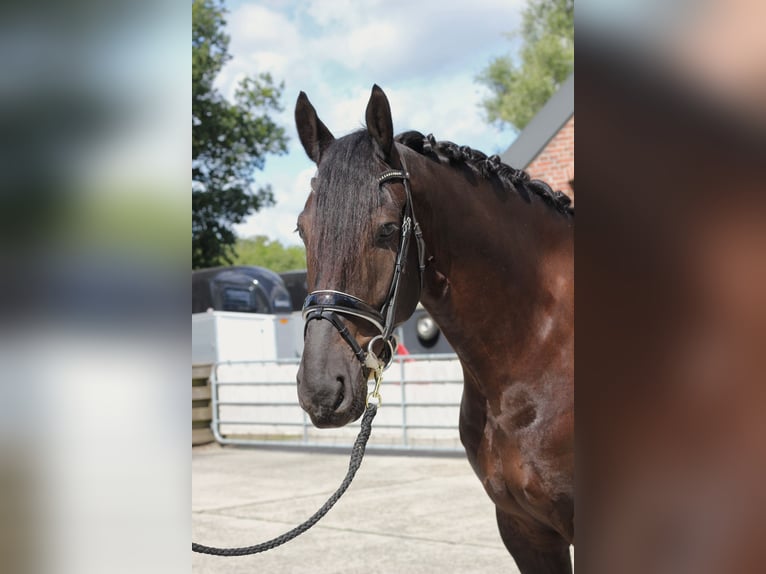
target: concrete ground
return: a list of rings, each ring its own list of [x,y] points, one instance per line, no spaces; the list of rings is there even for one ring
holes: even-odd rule
[[[495,528],[494,507],[464,458],[392,456],[368,452],[351,487],[331,511],[315,527],[284,546],[255,556],[226,558],[193,554],[194,573],[288,573],[343,574],[518,573],[512,559],[505,549]],[[348,453],[332,454],[230,447],[213,444],[192,449],[192,511],[193,541],[210,546],[248,546],[284,533],[313,514],[339,485],[348,469]]]

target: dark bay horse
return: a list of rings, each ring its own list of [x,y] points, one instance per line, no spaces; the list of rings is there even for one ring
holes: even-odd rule
[[[380,87],[374,86],[366,111],[366,128],[335,140],[303,92],[297,99],[295,114],[301,144],[318,168],[297,227],[307,251],[307,286],[305,346],[297,378],[299,402],[318,427],[342,426],[359,417],[364,411],[368,376],[389,356],[391,330],[412,314],[419,299],[438,324],[461,360],[464,378],[459,427],[469,462],[495,505],[501,537],[523,574],[571,572],[569,546],[574,540],[574,211],[565,195],[553,192],[546,184],[477,151],[410,131],[395,137],[388,100]]]

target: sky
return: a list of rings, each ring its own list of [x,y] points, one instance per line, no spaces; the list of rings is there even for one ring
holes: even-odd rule
[[[307,157],[299,141],[293,118],[295,101],[300,91],[305,91],[323,121],[337,138],[364,126],[364,112],[373,84],[378,84],[390,99],[395,133],[413,129],[491,154],[504,152],[516,136],[514,131],[487,124],[479,104],[489,91],[474,80],[494,57],[510,54],[516,44],[505,35],[519,29],[524,0],[474,0],[468,3],[451,0],[229,0],[227,22],[232,59],[221,72],[215,85],[230,99],[240,78],[269,71],[277,82],[284,82],[282,103],[285,111],[274,116],[289,136],[288,155],[267,157],[264,170],[255,173],[256,185],[271,184],[277,206],[262,209],[235,228],[239,236],[265,235],[286,245],[301,244],[294,231],[296,219],[303,207],[315,167]]]

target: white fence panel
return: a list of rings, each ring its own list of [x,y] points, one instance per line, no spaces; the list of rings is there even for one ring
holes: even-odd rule
[[[296,390],[296,376],[299,362],[298,358],[269,361],[232,361],[215,364],[211,378],[213,401],[213,431],[218,441],[224,444],[349,448],[358,433],[359,421],[338,429],[316,429],[299,405]],[[462,369],[455,354],[443,355],[409,355],[397,358],[385,374],[381,389],[383,403],[376,417],[368,449],[462,453],[458,430],[459,405],[462,392]]]

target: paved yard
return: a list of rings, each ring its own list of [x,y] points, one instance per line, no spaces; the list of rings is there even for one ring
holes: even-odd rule
[[[198,574],[227,573],[336,573],[341,574],[513,573],[518,571],[496,532],[493,506],[464,458],[392,456],[368,452],[353,484],[329,514],[312,529],[284,546],[256,556],[225,558],[193,554],[193,571]],[[193,484],[193,541],[211,546],[244,546],[264,541],[292,528],[315,512],[340,483],[348,467],[348,455],[230,447],[213,444],[194,448],[192,458]]]

